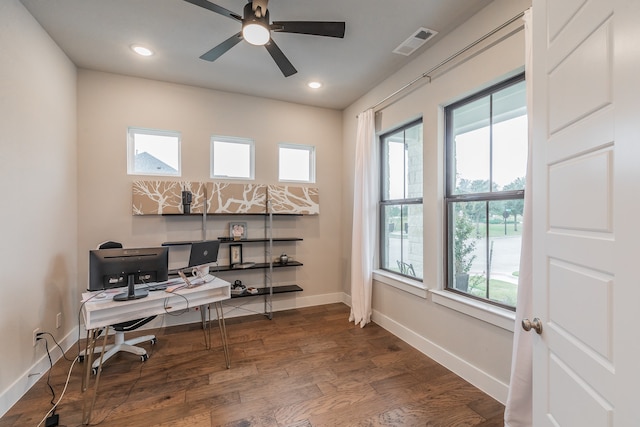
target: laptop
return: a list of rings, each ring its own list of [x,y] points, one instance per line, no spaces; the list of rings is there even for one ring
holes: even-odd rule
[[[217,262],[220,240],[208,240],[206,241],[192,242],[188,266],[189,267],[193,267]]]

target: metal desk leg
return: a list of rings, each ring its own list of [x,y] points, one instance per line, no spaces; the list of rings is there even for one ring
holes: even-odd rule
[[[108,333],[108,327],[104,333],[103,346],[100,355],[99,364],[93,388],[94,389],[89,408],[87,408],[87,396],[85,395],[83,407],[83,424],[86,425],[90,424],[90,420],[97,396],[99,381],[102,369],[103,357],[107,343]],[[85,351],[85,359],[86,367],[85,376],[83,380],[83,392],[87,392],[89,381],[92,372],[93,354],[96,342],[100,332],[100,328],[87,331],[87,343]]]
[[[95,337],[93,337],[90,330],[86,330],[86,335],[84,361],[90,363],[87,365],[85,365],[85,373],[82,378],[81,391],[85,392],[88,386],[88,382],[90,377],[90,373],[91,373],[90,369],[87,369],[86,366],[90,366],[92,362],[93,351],[95,347]],[[91,354],[91,359],[89,358],[89,354]]]
[[[226,326],[224,318],[224,312],[221,301],[216,301],[218,302],[214,302],[217,317],[222,341],[226,364],[227,368],[230,369],[230,356],[228,348],[228,343],[227,339]]]
[[[200,306],[201,319],[204,336],[206,349],[209,350],[211,347],[211,320],[210,305],[208,304],[205,306]],[[208,314],[208,322],[206,318]],[[204,312],[206,308],[206,313]]]
[[[228,350],[228,346],[226,330],[226,325],[224,319],[224,314],[221,301],[213,303],[215,306],[221,337],[225,359],[226,367],[230,369],[230,355]],[[205,306],[200,306],[201,315],[201,319],[205,341],[207,350],[211,348],[211,303],[206,306],[206,314],[205,311]],[[208,314],[208,320],[206,319]]]

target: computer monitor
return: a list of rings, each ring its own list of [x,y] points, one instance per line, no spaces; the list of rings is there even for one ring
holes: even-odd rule
[[[148,295],[148,290],[135,290],[135,284],[168,281],[168,247],[151,247],[149,248],[120,248],[91,250],[89,257],[89,291],[96,291],[127,286],[127,292],[115,295],[114,300],[120,301],[143,298]]]
[[[220,242],[219,240],[204,240],[206,241],[193,242],[191,245],[190,255],[188,265],[188,267],[194,267],[213,263],[217,262]]]

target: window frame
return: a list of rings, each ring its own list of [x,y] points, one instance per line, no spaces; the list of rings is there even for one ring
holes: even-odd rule
[[[255,142],[253,139],[240,137],[217,135],[212,135],[210,138],[210,179],[222,179],[235,180],[250,181],[255,180]],[[242,176],[216,175],[215,166],[215,142],[220,142],[229,144],[248,145],[249,147],[249,177]]]
[[[311,184],[316,182],[316,147],[311,145],[288,143],[278,143],[278,182],[308,183]],[[297,150],[309,152],[309,176],[308,180],[282,179],[281,174],[282,170],[281,153],[282,148],[283,149]]]
[[[424,207],[424,174],[422,175],[423,193],[423,197],[408,197],[400,199],[384,199],[385,187],[385,173],[386,169],[385,164],[385,148],[386,138],[419,125],[423,126],[424,122],[422,117],[421,117],[379,135],[379,166],[380,170],[379,177],[379,184],[378,221],[379,225],[378,236],[378,269],[389,274],[398,276],[422,283],[424,282],[424,271],[421,277],[415,276],[391,269],[382,265],[385,258],[385,227],[388,227],[386,221],[383,221],[385,208],[389,206],[398,206],[402,212],[405,207],[416,206],[420,206]],[[405,164],[403,170],[406,175],[406,164]],[[422,159],[422,166],[424,169],[424,159]],[[424,234],[423,236],[423,248],[424,246]],[[424,137],[422,143],[424,148]]]
[[[181,176],[181,132],[177,131],[156,129],[145,128],[130,126],[127,130],[127,175],[152,176],[164,176],[177,177]],[[164,172],[160,173],[155,173],[148,171],[137,171],[135,168],[135,136],[136,134],[177,138],[177,158],[178,166],[175,173],[168,173]]]
[[[454,223],[453,218],[455,203],[474,202],[485,202],[488,217],[489,203],[510,200],[524,200],[525,190],[508,190],[494,191],[491,187],[488,192],[461,194],[455,194],[455,180],[453,163],[455,158],[454,153],[452,114],[457,108],[498,92],[503,89],[525,81],[525,73],[523,72],[497,83],[444,107],[445,135],[445,156],[444,161],[445,165],[444,218],[444,239],[445,245],[444,268],[444,291],[452,293],[511,311],[515,311],[515,307],[484,297],[480,297],[455,288],[453,279],[454,273],[453,247],[454,231],[452,227]],[[493,128],[492,113],[490,111],[490,157],[489,183],[493,182],[493,163],[491,153],[493,142]],[[487,227],[485,239],[489,243],[489,227]],[[487,294],[490,288],[487,286]]]

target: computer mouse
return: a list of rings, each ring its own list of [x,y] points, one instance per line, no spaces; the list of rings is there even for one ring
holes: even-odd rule
[[[102,292],[102,293],[97,294],[95,298],[98,299],[102,299],[106,297],[107,295],[106,293]]]

